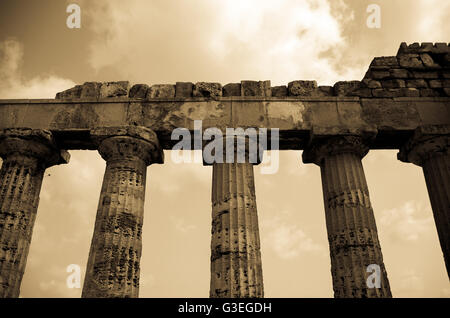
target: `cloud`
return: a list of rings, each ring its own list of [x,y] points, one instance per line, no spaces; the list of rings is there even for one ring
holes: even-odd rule
[[[422,202],[412,201],[407,201],[402,206],[382,211],[380,222],[383,227],[385,232],[395,241],[401,240],[402,241],[417,241],[423,235],[428,234],[433,232],[433,222],[431,210],[425,206]]]
[[[450,31],[450,24],[447,22],[450,21],[450,2],[447,2],[439,0],[418,0],[418,10],[421,17],[417,19],[418,23],[413,24],[416,30],[415,34],[420,42],[421,39],[428,42],[435,41],[439,41],[443,39],[447,39]]]
[[[50,74],[51,75],[40,76],[24,80],[21,73],[21,68],[24,58],[25,47],[18,41],[14,39],[8,39],[0,42],[0,98],[4,99],[27,98],[54,98],[56,93],[76,85],[73,81]]]
[[[182,1],[159,1],[145,2],[133,0],[125,2],[109,1],[90,3],[84,2],[80,5],[93,22],[90,26],[95,35],[95,39],[90,46],[90,64],[97,71],[109,76],[123,76],[133,81],[156,82],[171,82],[187,80],[196,81],[218,81],[224,83],[246,79],[270,79],[275,84],[287,84],[287,81],[297,79],[317,79],[320,84],[329,84],[346,77],[360,77],[362,71],[349,67],[337,73],[333,65],[322,53],[332,49],[339,55],[339,48],[346,45],[341,33],[341,22],[353,18],[336,9],[337,5],[325,0],[313,1],[286,0],[282,1],[262,0],[236,1],[200,0],[194,2]]]
[[[261,232],[265,233],[263,238],[264,244],[270,247],[280,258],[288,260],[293,259],[304,253],[319,253],[325,255],[325,248],[318,244],[303,231],[299,226],[288,222],[289,216],[289,212],[282,212],[264,222],[261,227],[262,228]]]

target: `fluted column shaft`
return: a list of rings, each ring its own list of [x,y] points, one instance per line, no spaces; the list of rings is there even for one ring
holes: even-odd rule
[[[237,138],[227,138],[236,142],[234,150],[234,160],[230,163],[213,163],[212,190],[212,222],[210,297],[216,298],[221,297],[233,298],[264,297],[263,282],[259,232],[254,180],[253,164],[258,164],[259,160],[254,163],[249,154],[249,139],[241,137]],[[244,154],[241,158],[238,153]],[[224,147],[226,142],[224,137]],[[244,150],[241,146],[245,146]]]
[[[127,128],[122,130],[112,131],[102,130],[96,134],[107,138],[100,140],[99,152],[106,161],[106,167],[99,202],[94,230],[83,289],[82,297],[92,298],[107,297],[138,297],[139,290],[140,262],[142,247],[142,232],[144,209],[146,174],[146,167],[152,163],[162,162],[162,154],[156,136],[151,130],[143,128]]]
[[[341,137],[331,137],[317,142],[304,152],[303,156],[305,163],[313,162],[319,165],[321,169],[322,182],[328,239],[330,247],[331,267],[334,294],[336,298],[347,297],[354,298],[377,297],[392,297],[378,238],[377,230],[361,159],[368,151],[359,137],[345,136]],[[367,282],[368,276],[373,273],[367,270],[370,264],[378,265],[380,269],[380,288],[368,286]]]
[[[253,163],[214,163],[213,167],[212,212],[211,272],[210,297],[235,297],[239,298],[250,297],[263,297],[263,284],[259,234],[253,171]]]
[[[25,268],[39,201],[39,197],[45,169],[52,165],[68,161],[68,154],[56,149],[50,132],[46,131],[25,129],[13,129],[0,132],[0,154],[4,159],[0,174],[0,297],[19,297],[21,283]]]
[[[450,278],[450,155],[449,150],[450,146],[450,126],[446,125],[440,125],[436,126],[419,127],[411,138],[400,151],[398,155],[399,160],[406,162],[410,162],[422,167],[433,212],[434,218],[447,272]]]
[[[427,160],[423,165],[423,170],[426,183],[432,208],[439,239],[443,254],[446,268],[450,278],[450,157],[448,153],[445,155],[433,157]]]

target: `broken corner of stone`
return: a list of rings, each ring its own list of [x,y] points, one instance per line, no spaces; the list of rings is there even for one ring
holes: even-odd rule
[[[128,81],[119,81],[115,82],[86,82],[81,85],[77,85],[74,87],[56,94],[56,99],[69,99],[90,98],[94,98],[99,99],[103,98],[126,97],[128,96],[130,85]]]

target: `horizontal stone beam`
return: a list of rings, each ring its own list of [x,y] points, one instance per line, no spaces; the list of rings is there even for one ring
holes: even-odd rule
[[[378,133],[371,146],[374,149],[398,149],[419,125],[429,125],[450,124],[450,97],[409,97],[387,98],[366,98],[341,96],[317,97],[271,97],[237,96],[235,97],[208,97],[135,99],[123,97],[99,99],[83,98],[72,100],[49,99],[13,100],[0,100],[0,129],[19,128],[46,129],[52,131],[59,146],[65,149],[96,149],[90,132],[93,128],[132,125],[145,126],[156,132],[164,149],[170,149],[178,140],[171,140],[171,134],[174,128],[184,128],[194,131],[194,120],[202,120],[202,130],[212,127],[223,128],[230,127],[279,129],[281,150],[302,150],[313,126],[334,134],[343,134],[353,131],[360,131],[377,129]]]

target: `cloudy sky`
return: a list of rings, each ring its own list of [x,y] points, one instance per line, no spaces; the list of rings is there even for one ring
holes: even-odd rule
[[[244,80],[271,80],[274,86],[298,79],[314,79],[321,85],[329,85],[339,80],[360,80],[373,57],[395,55],[401,42],[450,42],[450,0],[317,0],[237,0],[83,1],[42,0],[38,1],[0,0],[0,98],[53,98],[57,92],[87,81],[109,81],[128,80],[132,83],[174,83],[178,81],[212,81],[224,84]],[[266,297],[331,297],[333,293],[319,167],[302,164],[300,150],[280,153],[280,170],[274,175],[263,175],[255,168],[256,189],[260,226],[265,292]],[[209,297],[210,217],[211,168],[195,164],[174,164],[166,152],[166,164],[148,167],[140,297]],[[395,151],[372,151],[363,159],[386,267],[394,297],[450,297],[450,288],[436,231],[422,171],[419,167],[397,161]],[[41,193],[41,198],[26,270],[21,289],[21,297],[80,297],[81,289],[66,287],[67,265],[80,264],[84,276],[105,163],[95,151],[71,151],[71,163],[47,169]],[[66,7],[75,2],[81,7],[81,29],[68,29]],[[374,3],[381,8],[381,29],[367,28],[367,6]]]

